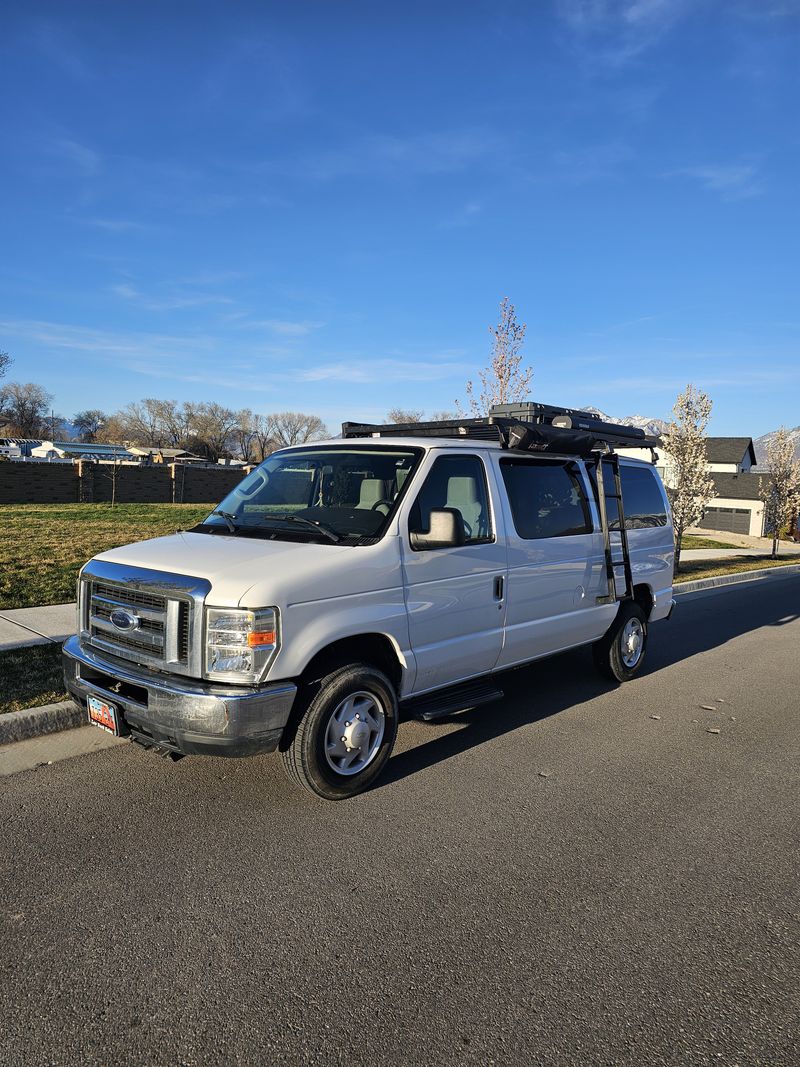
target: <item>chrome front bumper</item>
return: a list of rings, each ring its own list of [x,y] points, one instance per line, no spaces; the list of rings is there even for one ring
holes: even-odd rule
[[[277,682],[257,690],[227,685],[216,685],[160,673],[105,654],[99,655],[74,636],[65,641],[63,652],[65,685],[72,698],[85,707],[89,696],[93,695],[113,704],[122,712],[123,724],[134,740],[180,754],[239,756],[271,751],[278,746],[297,694],[297,686],[291,682]]]

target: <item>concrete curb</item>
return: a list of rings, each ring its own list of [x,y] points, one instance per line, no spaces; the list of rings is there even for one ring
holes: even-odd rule
[[[0,715],[0,745],[8,744],[82,726],[87,724],[87,715],[85,710],[71,701],[62,702]]]
[[[678,583],[673,586],[673,595],[679,595],[704,589],[709,589],[737,584],[751,580],[767,577],[782,577],[795,575],[800,573],[800,563],[782,566],[758,569]]]

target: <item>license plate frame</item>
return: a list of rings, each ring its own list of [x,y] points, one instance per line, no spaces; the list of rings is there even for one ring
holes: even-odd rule
[[[121,736],[121,721],[118,706],[95,696],[88,696],[87,701],[87,711],[90,724],[116,736]]]

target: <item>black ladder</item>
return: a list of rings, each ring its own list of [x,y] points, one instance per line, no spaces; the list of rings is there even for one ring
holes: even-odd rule
[[[599,602],[610,603],[622,599],[633,599],[633,586],[629,547],[622,492],[619,455],[613,451],[599,454],[596,463],[596,481],[598,493],[598,503],[603,534],[608,588],[608,596],[599,598]],[[623,557],[619,560],[614,560],[606,503],[607,499],[616,500],[619,520],[620,544]],[[604,477],[603,466],[607,461],[614,476],[615,493],[606,495],[604,488]],[[625,591],[622,597],[618,596],[617,589],[616,572],[619,567],[623,568],[625,583]]]

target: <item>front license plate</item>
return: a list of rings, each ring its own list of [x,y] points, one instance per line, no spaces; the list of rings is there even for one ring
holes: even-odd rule
[[[88,699],[88,711],[90,723],[116,735],[120,735],[120,724],[118,712],[115,706],[91,695]]]

